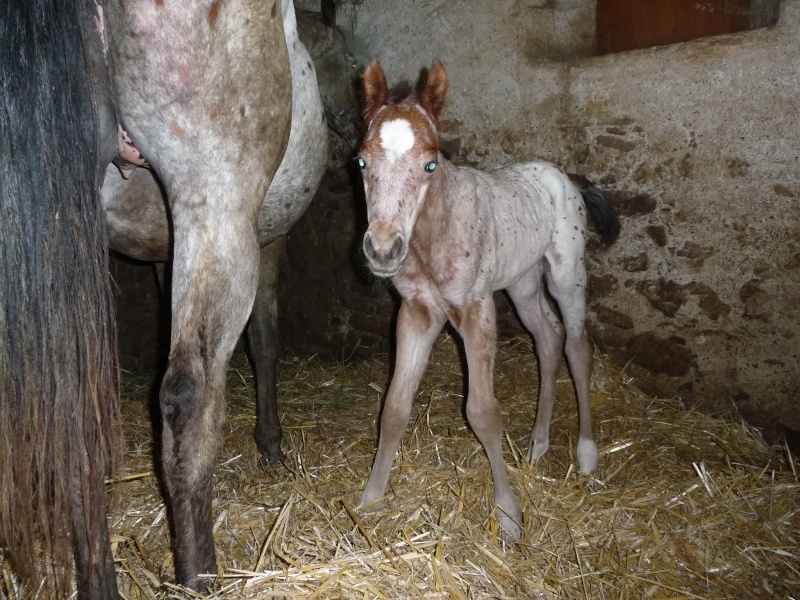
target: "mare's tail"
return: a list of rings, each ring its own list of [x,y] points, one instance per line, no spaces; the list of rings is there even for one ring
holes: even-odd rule
[[[116,588],[106,526],[104,478],[118,453],[114,325],[105,228],[99,197],[98,125],[81,24],[91,22],[94,1],[31,0],[6,3],[0,11],[0,280],[0,542],[17,575],[33,596],[46,572],[44,587],[55,597],[69,597],[73,556],[76,568],[79,596],[116,597]],[[93,587],[98,574],[107,578],[109,566],[113,590]]]
[[[585,204],[603,239],[608,244],[612,243],[619,235],[621,229],[621,225],[615,210],[612,205],[608,202],[599,188],[586,178],[575,174],[569,174],[569,178],[578,189],[583,197]]]

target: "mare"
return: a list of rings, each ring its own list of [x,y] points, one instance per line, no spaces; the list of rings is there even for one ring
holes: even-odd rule
[[[334,0],[321,0],[321,12],[297,10],[297,23],[299,38],[310,55],[316,70],[318,85],[329,127],[344,139],[353,151],[357,148],[360,138],[363,133],[360,105],[356,93],[356,89],[359,82],[358,63],[351,53],[342,30],[336,24],[336,5]]]
[[[177,580],[193,589],[201,588],[200,573],[217,572],[211,516],[212,470],[221,446],[225,376],[230,355],[251,311],[255,295],[259,258],[258,211],[285,149],[290,127],[291,81],[280,4],[275,0],[105,0],[35,0],[9,3],[0,10],[0,205],[2,211],[0,347],[0,493],[1,534],[14,566],[35,594],[37,576],[48,571],[55,573],[44,582],[57,597],[66,597],[71,586],[69,559],[74,558],[78,598],[119,598],[105,517],[104,479],[117,447],[113,323],[107,268],[107,243],[99,193],[107,166],[117,152],[130,150],[117,135],[120,124],[162,179],[173,225],[172,324],[169,363],[159,394],[163,420],[163,469],[173,528]],[[42,565],[39,552],[53,556],[54,570]]]
[[[365,114],[368,129],[358,156],[366,198],[368,225],[362,245],[370,270],[379,277],[390,277],[402,300],[397,321],[396,364],[381,416],[379,442],[369,480],[359,502],[362,507],[378,506],[385,493],[394,456],[409,419],[414,394],[423,374],[434,341],[448,319],[463,339],[468,373],[467,420],[487,453],[493,478],[497,519],[507,541],[518,541],[522,532],[522,511],[509,485],[502,452],[502,415],[493,391],[493,369],[496,346],[494,291],[506,289],[525,327],[535,338],[540,370],[540,393],[535,425],[530,436],[528,458],[539,459],[547,449],[556,379],[564,349],[576,384],[580,422],[577,454],[581,472],[593,472],[599,457],[592,430],[589,395],[593,348],[584,326],[586,285],[584,258],[588,209],[609,242],[620,232],[616,215],[597,188],[585,181],[580,190],[559,168],[544,162],[517,164],[491,173],[450,164],[439,151],[438,132],[448,77],[440,61],[433,62],[423,89],[417,96],[406,83],[388,91],[384,72],[376,60],[369,64],[364,74]],[[560,310],[566,331],[566,347],[562,327],[545,295],[544,280]]]
[[[353,82],[352,58],[347,54],[342,35],[335,27],[335,5],[332,0],[322,2],[324,19],[297,19],[293,2],[284,0],[282,10],[285,36],[292,76],[292,120],[288,144],[283,159],[259,208],[258,235],[260,257],[255,303],[244,334],[254,369],[257,387],[255,442],[265,465],[284,459],[281,443],[282,434],[278,413],[275,376],[279,351],[277,298],[278,282],[287,233],[310,204],[324,173],[328,156],[328,135],[324,113],[338,115],[332,127],[350,143],[356,144],[359,118]],[[147,169],[121,170],[111,163],[107,169],[102,195],[107,219],[110,245],[116,251],[142,261],[165,262],[170,260],[172,246],[169,207],[156,174]],[[321,59],[312,60],[300,36],[299,22],[305,22],[303,32],[314,40],[316,52],[323,56],[322,65],[327,71],[323,78],[315,66]],[[343,106],[325,106],[324,98],[331,102],[345,102]],[[322,94],[317,79],[325,83]]]

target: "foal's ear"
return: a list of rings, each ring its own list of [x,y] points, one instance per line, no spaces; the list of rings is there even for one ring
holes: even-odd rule
[[[379,62],[374,58],[368,65],[365,70],[363,78],[364,86],[364,99],[365,103],[364,114],[367,123],[371,122],[380,108],[386,104],[388,95],[388,91],[387,84],[384,72]]]
[[[425,86],[420,96],[420,104],[430,115],[437,129],[439,128],[441,111],[444,104],[447,87],[447,74],[445,69],[441,62],[437,59],[433,63],[429,72]]]

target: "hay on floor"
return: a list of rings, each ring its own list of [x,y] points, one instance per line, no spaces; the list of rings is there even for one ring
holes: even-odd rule
[[[377,441],[376,420],[390,367],[386,355],[345,366],[317,358],[290,358],[281,363],[279,393],[288,459],[285,464],[262,468],[253,440],[254,382],[244,356],[233,360],[228,385],[228,426],[226,444],[215,475],[215,524],[218,559],[217,596],[228,598],[796,598],[800,587],[800,482],[797,462],[787,448],[769,447],[756,431],[740,420],[720,420],[684,408],[678,401],[648,398],[619,370],[597,356],[591,398],[601,464],[590,478],[577,473],[574,449],[577,433],[576,408],[570,373],[561,371],[549,451],[538,465],[523,461],[536,407],[536,363],[529,340],[520,338],[499,344],[494,385],[508,427],[504,449],[511,482],[526,516],[522,543],[507,548],[499,541],[492,513],[493,490],[487,458],[463,417],[464,387],[459,353],[453,339],[444,335],[436,346],[392,473],[386,509],[364,515],[354,507],[367,479]],[[119,583],[127,599],[194,597],[175,586],[166,513],[154,471],[146,385],[136,387],[129,377],[125,403],[126,475],[113,484],[123,500],[110,517]]]

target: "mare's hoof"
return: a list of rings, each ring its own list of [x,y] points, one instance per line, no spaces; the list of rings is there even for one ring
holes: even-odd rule
[[[279,446],[276,450],[275,448],[264,450],[260,450],[262,465],[265,467],[283,462],[286,458],[286,456],[280,448]]]

